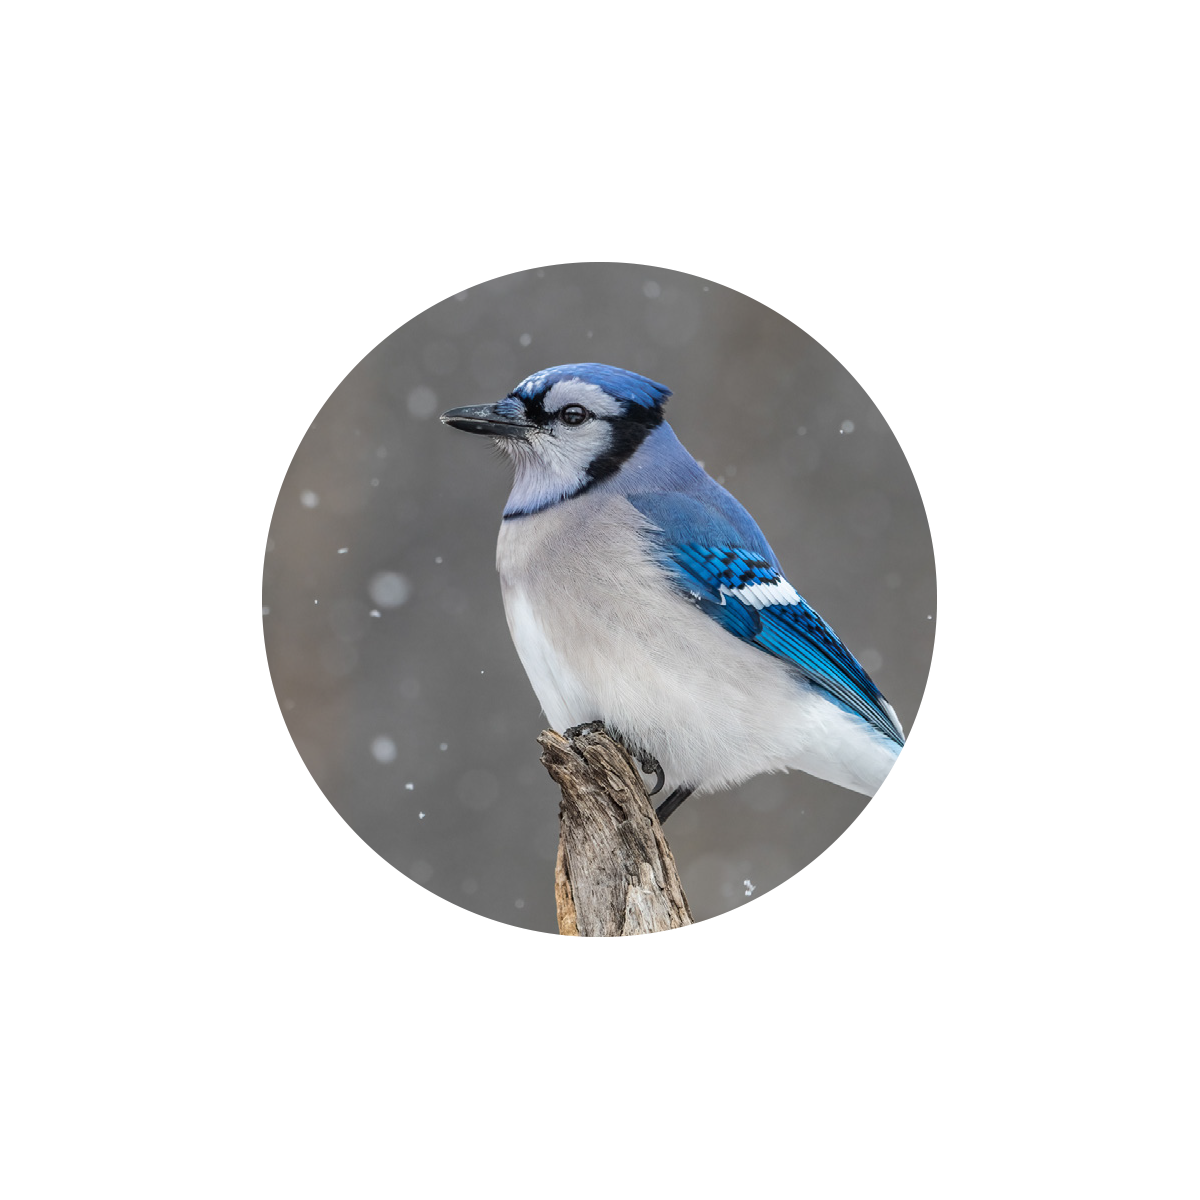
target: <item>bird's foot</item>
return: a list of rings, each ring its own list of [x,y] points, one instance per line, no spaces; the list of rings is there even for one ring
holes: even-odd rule
[[[568,728],[563,735],[570,741],[583,734],[603,732],[619,744],[633,757],[637,760],[643,773],[656,775],[655,786],[646,793],[652,798],[661,791],[665,781],[665,773],[656,757],[631,744],[619,731],[608,729],[602,721],[598,720]]]
[[[665,781],[665,774],[657,758],[649,754],[639,754],[638,759],[642,771],[646,774],[653,774],[657,777],[654,787],[648,790],[647,795],[653,798],[662,788]]]
[[[622,733],[615,731],[610,731],[610,736],[620,744],[639,764],[643,773],[654,775],[656,779],[654,787],[648,790],[648,796],[653,797],[662,789],[665,781],[665,774],[657,758],[630,741]]]
[[[568,740],[573,740],[579,736],[589,733],[608,732],[603,722],[599,720],[583,723],[565,730],[563,736]]]

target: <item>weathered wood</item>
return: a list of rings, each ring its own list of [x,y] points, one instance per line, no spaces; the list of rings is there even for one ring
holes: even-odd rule
[[[629,755],[601,727],[593,726],[574,731],[570,739],[548,729],[539,737],[544,765],[561,788],[560,841],[554,877],[560,934],[582,936],[624,936],[676,928],[693,922],[673,857],[643,783]]]

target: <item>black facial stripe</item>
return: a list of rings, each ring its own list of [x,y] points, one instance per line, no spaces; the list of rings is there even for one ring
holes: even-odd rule
[[[509,398],[518,400],[523,406],[527,419],[539,426],[549,425],[555,417],[545,411],[544,400],[548,388],[527,399],[511,394]]]
[[[663,422],[663,413],[657,409],[647,409],[640,406],[631,406],[632,410],[615,419],[598,417],[608,423],[611,433],[611,443],[604,453],[593,460],[586,472],[588,481],[576,494],[580,494],[615,473],[637,449],[649,434]]]

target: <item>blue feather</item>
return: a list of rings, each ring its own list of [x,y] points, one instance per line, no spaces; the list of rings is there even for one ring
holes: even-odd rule
[[[775,556],[753,519],[731,495],[707,478],[703,493],[647,493],[628,496],[631,503],[656,526],[663,560],[676,586],[695,604],[733,635],[797,667],[809,681],[823,689],[835,702],[858,715],[889,739],[903,746],[903,736],[879,689],[819,614],[797,595],[795,601],[773,603],[746,589],[777,587],[790,591]]]
[[[597,363],[577,363],[547,368],[530,375],[515,388],[511,395],[525,401],[543,394],[557,383],[566,380],[576,379],[599,386],[615,399],[649,409],[660,409],[671,394],[670,389],[645,377],[624,369]]]

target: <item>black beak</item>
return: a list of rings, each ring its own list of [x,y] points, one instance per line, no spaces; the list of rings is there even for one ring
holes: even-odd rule
[[[481,405],[456,408],[443,413],[440,418],[441,422],[454,428],[469,432],[503,438],[524,438],[533,425],[525,422],[515,422],[503,418],[497,411],[495,406]]]

